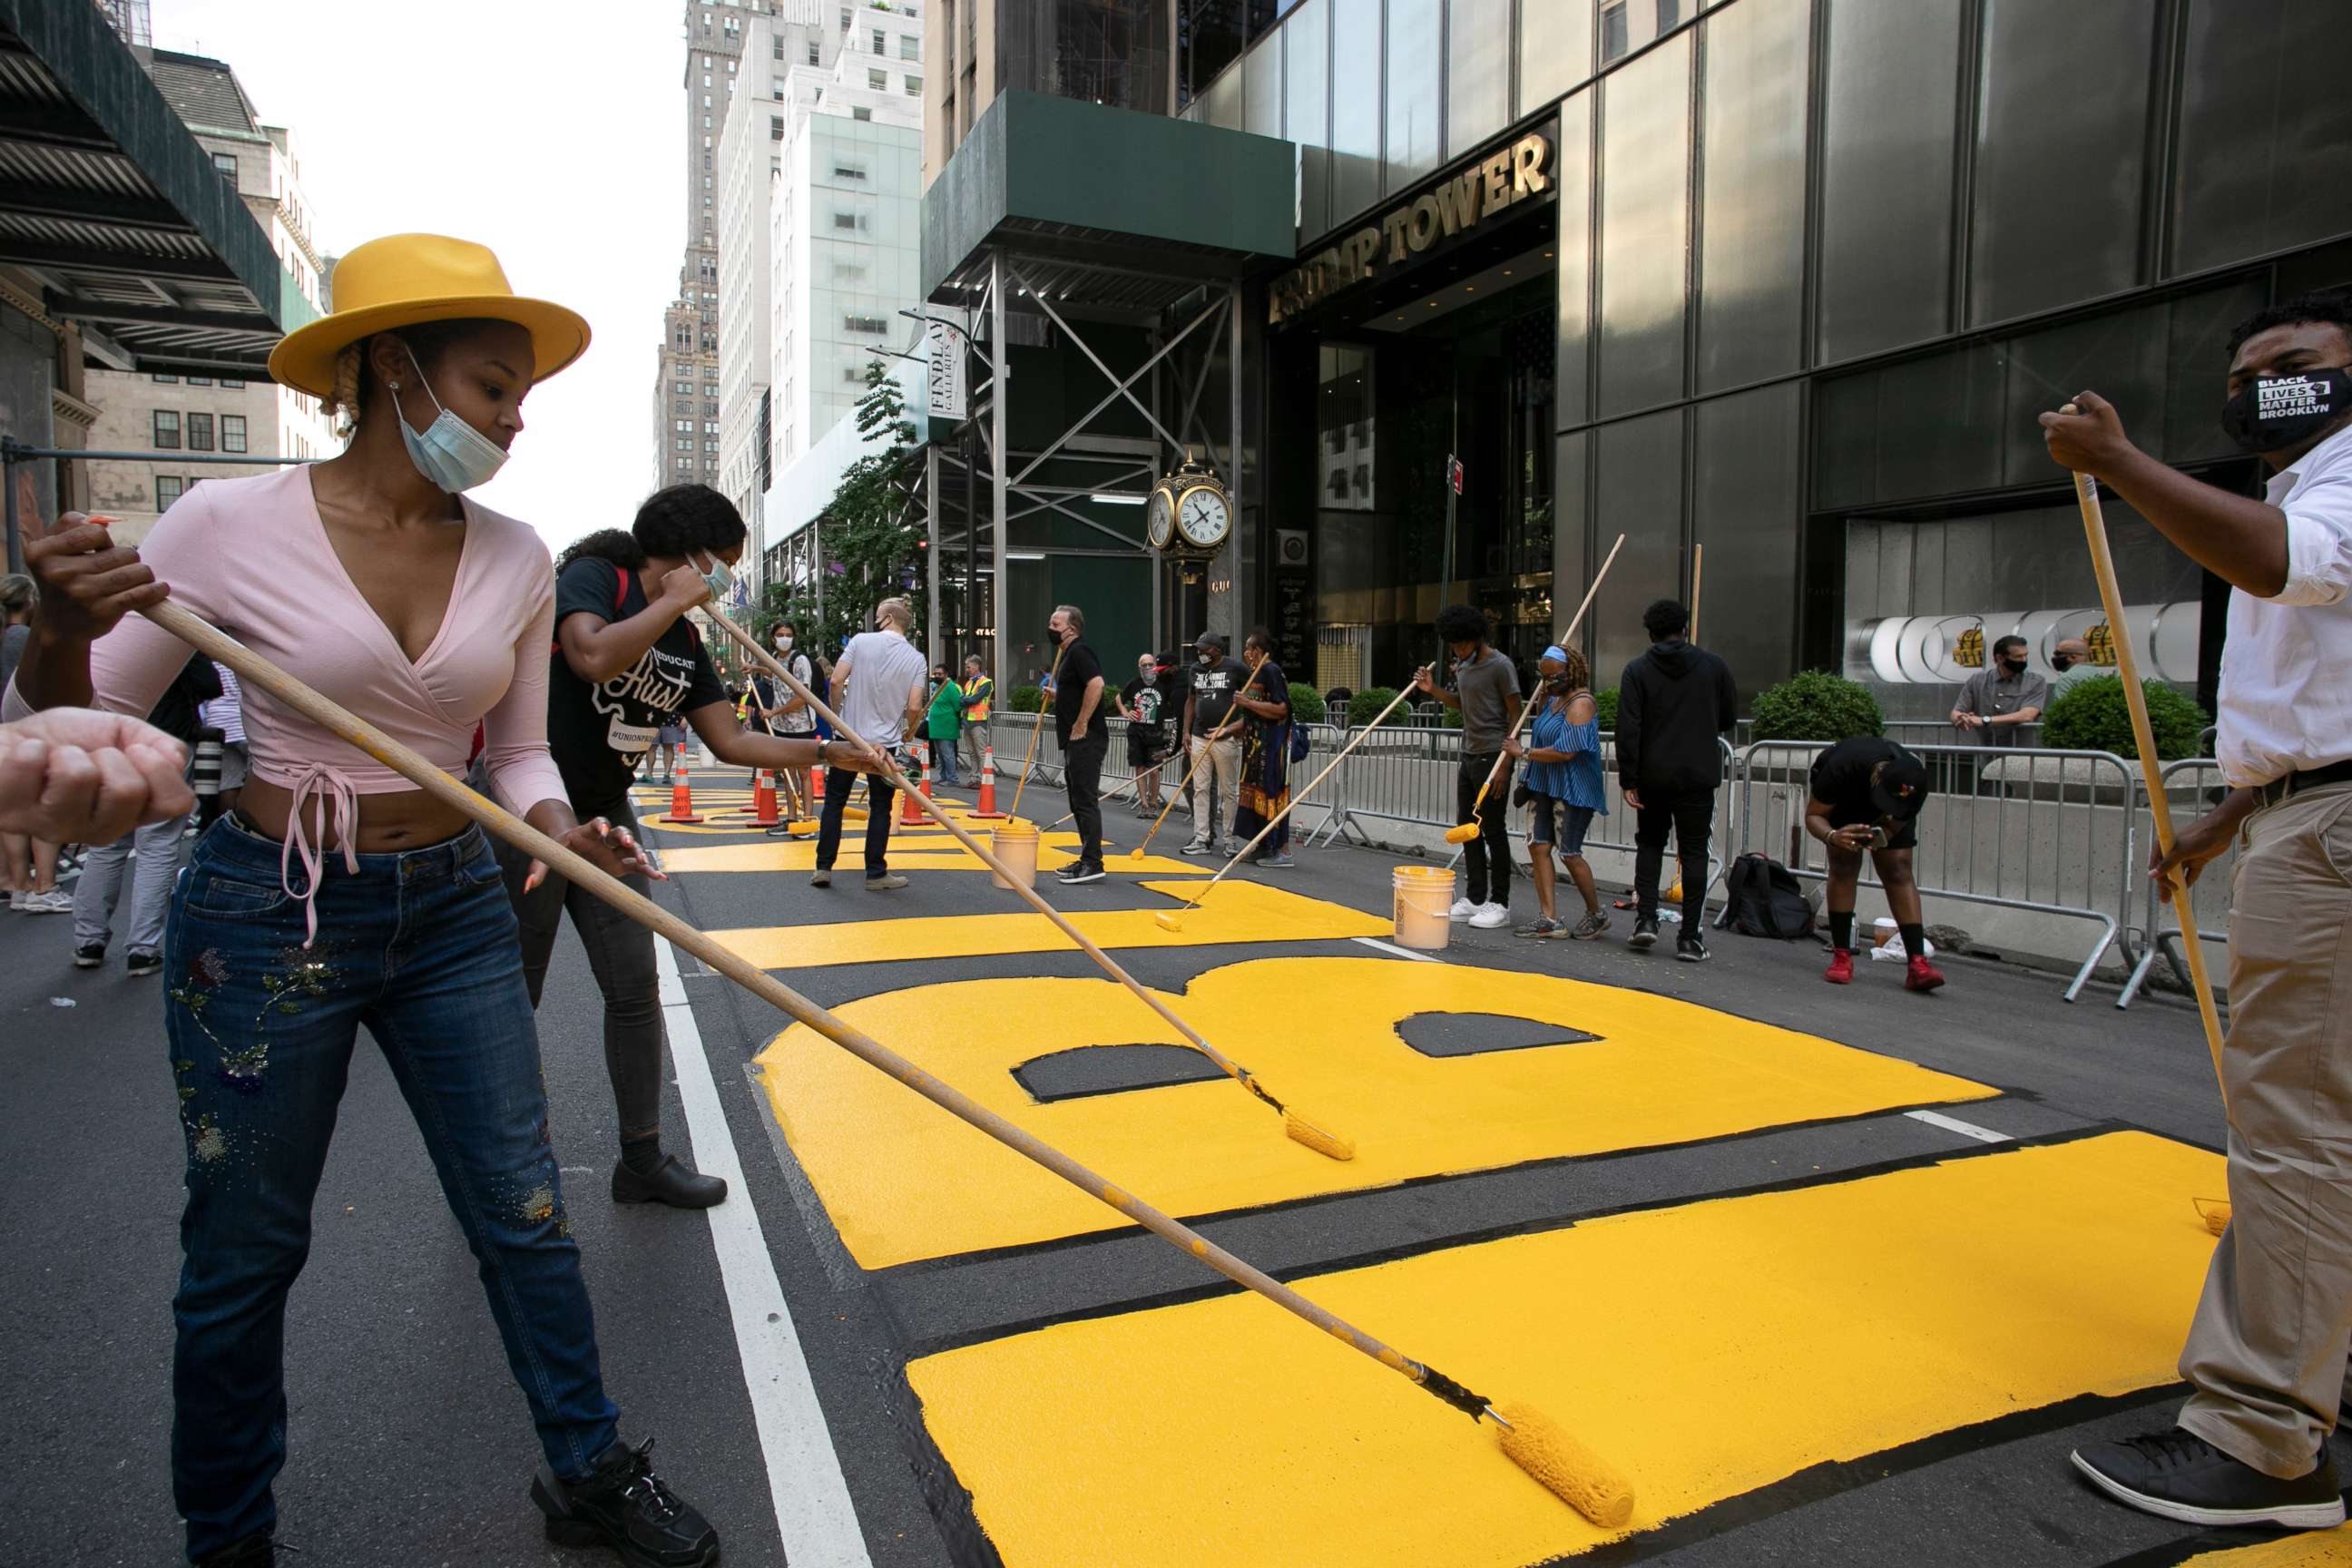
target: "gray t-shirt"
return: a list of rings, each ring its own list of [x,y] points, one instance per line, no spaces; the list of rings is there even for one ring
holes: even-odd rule
[[[875,631],[856,635],[846,645],[840,664],[846,668],[846,688],[840,708],[842,717],[857,736],[876,745],[891,746],[903,739],[909,693],[928,676],[923,653],[900,633]]]
[[[2050,696],[2045,678],[2028,669],[2012,679],[1994,668],[1979,670],[1968,679],[1955,705],[1956,710],[1988,717],[2014,713],[2024,708],[2045,709]],[[2032,725],[2001,725],[1961,730],[1961,743],[1993,749],[2011,748],[2033,744]]]
[[[29,640],[31,627],[27,626],[13,626],[0,631],[0,689],[4,689],[14,672]]]
[[[1497,752],[1511,731],[1506,705],[1507,697],[1518,695],[1519,687],[1515,665],[1496,650],[1486,648],[1476,662],[1456,666],[1454,680],[1462,709],[1465,751],[1471,753]]]

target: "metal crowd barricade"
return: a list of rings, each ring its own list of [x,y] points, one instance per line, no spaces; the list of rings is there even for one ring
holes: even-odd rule
[[[2118,1009],[2126,1008],[2137,995],[2160,956],[2182,989],[2189,990],[2192,984],[2178,946],[2182,934],[2177,923],[2166,919],[2170,906],[2158,897],[2157,879],[2141,872],[2141,931],[2145,944],[2116,1003]],[[2210,755],[2166,763],[2159,773],[2177,825],[2183,826],[2209,810],[2228,789],[2216,759]],[[2202,941],[2227,947],[2231,905],[2230,891],[2240,846],[2234,837],[2225,851],[2204,867],[2189,893]],[[2144,843],[2155,843],[2151,820]],[[2208,729],[2204,737],[2210,744],[2213,732]]]
[[[1913,871],[1924,896],[2095,922],[2099,934],[2063,994],[2072,1002],[2123,931],[2134,889],[2138,807],[2134,766],[2112,752],[1917,745],[1911,748],[1930,768],[1935,789],[1919,818]],[[1827,742],[1769,741],[1754,742],[1740,754],[1740,851],[1769,854],[1802,879],[1826,879],[1825,850],[1801,826],[1811,766]],[[1865,859],[1863,882],[1877,888],[1874,868]]]
[[[1347,836],[1359,844],[1370,845],[1372,838],[1355,820],[1359,818],[1427,826],[1451,826],[1463,736],[1459,727],[1382,725],[1364,739],[1346,765],[1302,811],[1321,808],[1325,815],[1301,842],[1312,847]],[[1311,780],[1358,732],[1341,726],[1318,726],[1308,760],[1294,768],[1295,785],[1301,768]]]

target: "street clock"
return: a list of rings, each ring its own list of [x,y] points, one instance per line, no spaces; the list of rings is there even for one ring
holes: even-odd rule
[[[1175,496],[1168,482],[1163,480],[1153,489],[1149,499],[1147,511],[1147,538],[1151,548],[1157,552],[1169,549],[1174,531],[1175,511]]]
[[[1182,466],[1154,487],[1148,521],[1148,537],[1155,549],[1206,557],[1216,553],[1230,535],[1233,524],[1232,505],[1227,490],[1213,470],[1189,457]]]

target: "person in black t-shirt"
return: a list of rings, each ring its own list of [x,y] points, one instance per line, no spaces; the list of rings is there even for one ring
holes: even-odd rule
[[[1863,852],[1870,853],[1909,959],[1905,987],[1927,992],[1945,984],[1945,976],[1931,964],[1926,952],[1921,897],[1912,870],[1918,815],[1933,787],[1922,759],[1897,743],[1877,736],[1858,736],[1834,744],[1818,757],[1811,769],[1805,826],[1827,849],[1826,904],[1832,932],[1832,958],[1823,978],[1832,984],[1851,984],[1853,972],[1853,936],[1857,885]]]
[[[1100,880],[1107,875],[1102,863],[1100,777],[1108,747],[1108,731],[1099,713],[1105,683],[1099,660],[1089,646],[1080,640],[1085,618],[1077,606],[1065,605],[1055,609],[1049,622],[1049,642],[1063,647],[1053,696],[1056,733],[1066,758],[1066,785],[1070,808],[1080,839],[1078,858],[1058,874],[1065,886]]]
[[[775,737],[745,730],[707,647],[685,613],[707,601],[743,548],[747,530],[732,503],[709,487],[684,484],[657,492],[642,504],[631,530],[595,532],[567,549],[557,564],[556,634],[549,680],[549,742],[574,812],[583,823],[600,817],[632,837],[638,827],[628,797],[637,763],[666,725],[688,724],[723,763],[797,771],[817,763],[862,770],[862,753],[855,745]],[[604,1047],[618,1112],[621,1159],[611,1180],[614,1201],[706,1208],[726,1197],[725,1182],[698,1174],[660,1149],[659,1127],[663,1036],[652,935],[646,928],[552,872],[529,880],[529,858],[503,849],[500,855],[520,923],[524,974],[536,1006],[561,917],[568,909],[605,1002]],[[642,894],[650,889],[642,872],[625,879]]]
[[[1169,752],[1164,724],[1167,670],[1150,654],[1138,657],[1138,676],[1120,688],[1117,698],[1119,715],[1127,721],[1128,760],[1137,780],[1137,815],[1157,816],[1160,807],[1160,770]]]

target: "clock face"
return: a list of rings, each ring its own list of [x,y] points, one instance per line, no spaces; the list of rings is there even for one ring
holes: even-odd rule
[[[1223,542],[1230,528],[1230,515],[1225,499],[1214,489],[1203,486],[1187,491],[1181,499],[1178,508],[1177,524],[1187,543],[1200,549],[1213,549]]]
[[[1147,537],[1151,548],[1163,551],[1171,541],[1174,525],[1174,509],[1170,492],[1164,489],[1155,489],[1150,497],[1147,513]]]

